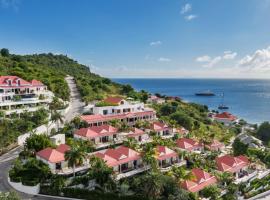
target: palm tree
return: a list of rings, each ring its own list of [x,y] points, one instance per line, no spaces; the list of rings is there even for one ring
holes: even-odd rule
[[[77,146],[72,146],[72,148],[68,151],[65,153],[65,161],[66,159],[68,161],[68,165],[71,166],[72,166],[73,170],[73,177],[75,177],[75,167],[79,165],[82,165],[84,161],[85,160],[87,155],[85,151],[84,152],[84,148],[81,148]]]
[[[133,138],[126,138],[128,139],[124,141],[124,146],[128,147],[132,149],[137,150],[138,149],[138,145],[137,141]]]
[[[59,129],[60,123],[63,123],[64,121],[64,119],[62,118],[64,118],[60,112],[54,111],[53,111],[51,115],[51,120],[57,124],[57,132]]]
[[[99,185],[103,187],[107,183],[111,183],[113,182],[112,177],[113,169],[107,166],[107,165],[101,158],[94,156],[93,155],[90,159],[91,168],[90,169],[88,173],[89,178],[92,179],[94,178]]]
[[[153,145],[149,143],[145,145],[143,151],[144,152],[143,155],[143,160],[145,163],[150,165],[152,170],[157,171],[158,167],[158,164],[156,159],[157,153],[155,146],[153,146]]]
[[[169,172],[167,174],[172,177],[173,177],[178,181],[176,182],[180,183],[186,180],[190,180],[194,178],[194,177],[193,173],[187,170],[183,167],[179,167],[173,166]]]

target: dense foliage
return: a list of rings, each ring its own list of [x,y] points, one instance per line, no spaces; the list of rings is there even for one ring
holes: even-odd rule
[[[209,143],[215,138],[220,140],[223,142],[227,143],[230,137],[234,134],[231,130],[220,123],[215,122],[210,120],[208,116],[208,108],[205,106],[193,103],[186,103],[179,101],[167,101],[166,103],[159,105],[160,104],[154,105],[154,108],[157,112],[157,116],[161,119],[167,122],[170,126],[177,127],[183,127],[187,129],[191,132],[191,136],[195,136],[197,138],[201,140],[205,143]]]
[[[47,85],[50,90],[55,93],[56,96],[61,98],[64,100],[69,100],[69,89],[67,84],[64,79],[67,74],[74,77],[80,92],[84,100],[87,102],[91,101],[95,99],[100,99],[109,94],[117,94],[125,92],[126,90],[122,90],[122,86],[112,82],[111,79],[103,78],[91,72],[87,66],[80,64],[76,61],[67,57],[66,55],[55,55],[51,53],[45,54],[23,55],[18,55],[10,54],[7,49],[2,49],[0,56],[0,75],[16,75],[26,80],[36,79],[40,80]]]
[[[268,143],[270,140],[270,124],[269,122],[265,122],[263,123],[259,126],[259,127],[257,131],[257,135],[259,139],[261,139],[265,144],[269,144]]]
[[[48,116],[48,112],[44,109],[40,109],[40,110],[30,113],[26,112],[22,114],[20,118],[16,115],[14,115],[12,120],[6,119],[1,119],[0,122],[0,139],[1,137],[0,144],[0,154],[5,152],[7,147],[17,142],[17,137],[22,134],[32,131],[33,129],[46,122]]]

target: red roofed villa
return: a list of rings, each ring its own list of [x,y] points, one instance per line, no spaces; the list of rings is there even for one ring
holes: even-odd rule
[[[139,112],[145,111],[144,104],[144,103],[132,101],[125,100],[124,98],[120,97],[108,97],[102,101],[96,103],[94,107],[92,109],[93,114],[98,115],[96,114],[107,115],[115,115],[128,113]]]
[[[123,146],[120,146],[112,150],[111,148],[99,151],[92,154],[104,160],[109,167],[112,167],[114,172],[119,175],[118,177],[119,179],[125,177],[131,176],[137,173],[139,173],[145,170],[146,170],[143,166],[142,159],[140,153],[137,152],[127,147]]]
[[[13,111],[19,113],[26,109],[28,111],[35,111],[34,107],[38,105],[45,104],[49,103],[52,100],[49,98],[49,91],[47,91],[47,86],[45,85],[41,82],[37,80],[35,80],[27,81],[23,79],[16,76],[0,76],[0,110],[6,110],[6,115],[10,115]],[[20,110],[17,108],[21,108],[22,104],[25,108]],[[39,98],[41,94],[43,95],[43,99],[39,99]]]
[[[176,152],[165,146],[157,146],[156,149],[157,153],[156,158],[158,162],[158,165],[162,171],[166,171],[170,169],[171,166],[175,165],[182,166],[180,165],[185,165],[186,163],[185,161],[181,161],[177,153],[178,152]]]
[[[248,168],[249,164],[249,161],[247,157],[242,155],[234,157],[235,156],[227,155],[223,155],[225,156],[217,157],[216,160],[218,170],[224,172],[228,172],[232,173],[238,178],[244,177],[242,176],[244,175],[248,175],[245,173]]]
[[[149,135],[144,131],[140,129],[136,128],[132,129],[134,130],[129,131],[128,135],[126,136],[129,138],[134,138],[137,142],[142,143],[146,143],[151,141],[151,139]]]
[[[210,144],[205,146],[210,150],[213,151],[221,151],[225,149],[225,145],[217,140],[212,140],[214,141]]]
[[[104,125],[100,126],[96,126],[87,128],[82,128],[74,132],[74,138],[80,139],[93,141],[93,142],[97,147],[102,146],[104,146],[104,144],[109,145],[110,142],[116,141],[119,139],[118,134],[118,129],[112,126],[108,125]]]
[[[156,114],[154,110],[146,110],[148,111],[137,112],[121,114],[107,115],[98,114],[92,115],[83,115],[79,118],[82,118],[80,119],[88,123],[90,127],[93,126],[100,126],[104,124],[108,124],[109,121],[116,119],[127,122],[129,125],[133,125],[139,120],[151,121],[156,119]]]
[[[157,133],[157,135],[165,138],[169,138],[174,136],[172,128],[171,128],[166,124],[162,122],[156,121],[158,122],[153,122],[151,125],[151,130]]]
[[[224,125],[229,125],[235,122],[236,122],[237,118],[236,116],[232,115],[233,114],[226,112],[222,112],[224,113],[220,113],[213,115],[213,119],[214,119],[219,122],[226,124]]]
[[[65,144],[61,144],[55,149],[54,149],[50,147],[44,149],[36,153],[36,158],[47,164],[48,164],[49,168],[51,169],[52,173],[55,173],[68,168],[68,165],[66,161],[65,160],[65,152],[66,152],[71,149],[70,148],[69,146]]]
[[[189,191],[190,192],[198,192],[205,188],[206,187],[217,183],[217,181],[216,177],[198,168],[195,168],[191,171],[194,176],[194,179],[190,180],[185,180],[185,181],[181,183],[182,188],[183,188]]]
[[[188,138],[181,138],[177,140],[176,143],[177,148],[182,149],[180,150],[191,151],[203,151],[203,145],[200,143],[192,139]]]

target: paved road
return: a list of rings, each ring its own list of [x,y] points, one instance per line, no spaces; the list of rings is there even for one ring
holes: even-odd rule
[[[0,156],[0,191],[7,192],[13,190],[13,189],[9,184],[7,180],[8,174],[8,172],[12,164],[12,163],[18,155],[19,153],[22,149],[22,147],[19,147],[12,150],[6,154]],[[71,94],[70,101],[70,108],[66,115],[63,117],[65,117],[65,121],[68,122],[73,118],[79,114],[82,113],[84,104],[81,100],[81,98],[75,83],[72,77],[67,77],[66,80],[70,89],[70,96]],[[17,192],[20,197],[20,199],[27,200],[52,200],[57,199],[59,198],[55,198],[40,196],[36,196],[25,194],[26,193]]]
[[[74,118],[76,116],[82,113],[83,111],[84,104],[81,99],[81,97],[78,90],[74,80],[73,77],[68,76],[68,77],[64,79],[66,80],[70,89],[70,108],[65,117],[65,121],[68,122]]]

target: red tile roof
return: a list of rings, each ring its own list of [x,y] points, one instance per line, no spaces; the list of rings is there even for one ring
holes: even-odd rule
[[[128,137],[134,137],[142,135],[145,133],[143,130],[136,128],[133,129],[135,130],[130,131],[128,135]]]
[[[59,145],[56,149],[51,149],[53,148],[49,147],[38,152],[37,153],[36,155],[41,158],[46,160],[52,163],[58,163],[64,161],[65,161],[65,152],[71,149],[70,148],[68,145],[62,144],[63,145]]]
[[[140,154],[137,152],[129,148],[124,146],[120,146],[115,149],[108,149],[104,150],[94,153],[94,155],[104,160],[108,166],[113,167],[113,166],[117,166],[121,164],[128,163],[128,162],[137,160],[141,158]]]
[[[151,125],[151,129],[153,129],[155,131],[159,131],[168,130],[169,129],[168,125],[164,124],[166,123],[158,122],[153,122]]]
[[[71,148],[71,147],[65,144],[61,144],[55,149],[58,151],[62,153],[64,153],[70,150]]]
[[[214,115],[214,118],[219,119],[224,119],[232,121],[234,121],[238,118],[236,116],[232,115],[233,114],[226,112],[225,112],[218,114]]]
[[[249,161],[247,157],[245,156],[239,155],[241,156],[234,157],[230,155],[223,155],[225,156],[217,157],[216,160],[217,166],[219,171],[226,172],[224,171],[234,173],[239,171],[241,169],[249,165]]]
[[[121,101],[124,100],[122,97],[107,97],[107,98],[103,100],[105,102],[115,104],[120,104]]]
[[[33,80],[30,82],[27,81],[17,76],[0,76],[0,87],[28,87],[43,86],[45,85],[41,82],[37,80]],[[9,80],[11,81],[11,85],[9,84]],[[21,82],[20,83],[20,84],[17,83]]]
[[[176,157],[179,155],[176,152],[172,150],[165,146],[157,146],[156,151],[157,149],[157,159],[160,160],[164,160],[168,158]]]
[[[176,132],[182,135],[185,135],[189,133],[189,131],[183,127],[182,128],[178,128],[177,127]]]
[[[31,85],[34,86],[44,86],[44,85],[41,81],[33,79],[31,82]]]
[[[94,138],[99,137],[112,135],[117,133],[118,131],[118,129],[112,126],[108,125],[104,125],[100,126],[96,126],[87,128],[82,128],[74,132],[76,133],[73,134],[88,138]]]
[[[88,123],[105,122],[115,119],[124,119],[131,118],[147,116],[156,114],[155,113],[154,111],[144,111],[142,112],[137,112],[121,114],[111,115],[99,115],[101,114],[93,115],[82,115],[80,118]]]
[[[225,147],[225,145],[217,140],[212,140],[214,141],[210,144],[205,146],[211,150],[214,150],[212,151],[220,149]]]
[[[181,138],[177,140],[176,143],[177,147],[183,149],[190,151],[195,150],[193,149],[198,148],[202,147],[202,144],[199,143],[192,139],[188,138]]]
[[[217,181],[217,179],[213,176],[206,172],[198,168],[194,168],[196,169],[192,169],[192,174],[193,174],[195,178],[192,180],[187,180],[183,182],[182,182],[181,186],[185,189],[191,192],[197,192],[208,186],[216,183]]]

